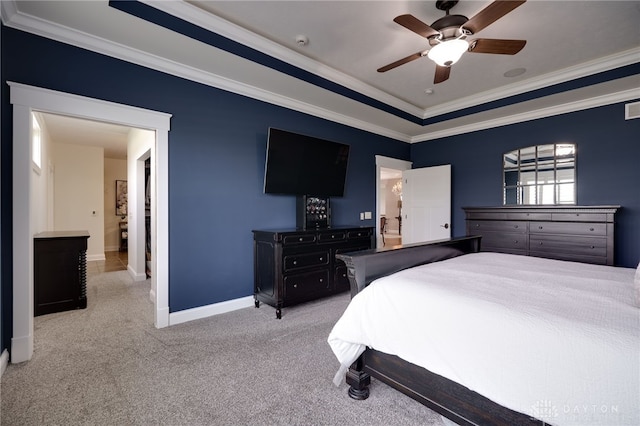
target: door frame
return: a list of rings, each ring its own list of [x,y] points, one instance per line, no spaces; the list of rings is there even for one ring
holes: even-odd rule
[[[168,133],[170,129],[170,114],[130,106],[12,82],[6,82],[10,87],[10,102],[13,108],[13,207],[12,214],[13,242],[13,317],[11,347],[11,362],[16,363],[29,360],[33,354],[34,343],[33,272],[33,241],[34,229],[30,219],[31,203],[31,113],[38,111],[112,123],[155,131],[155,142],[152,155],[152,166],[155,170],[155,192],[152,197],[152,250],[155,255],[152,260],[152,288],[156,289],[154,304],[154,325],[158,328],[167,327],[169,323],[168,288],[169,271],[168,222]]]
[[[377,242],[377,237],[380,233],[380,210],[379,205],[381,197],[381,167],[404,171],[412,168],[412,162],[384,156],[377,155],[375,156],[376,168],[376,240]]]

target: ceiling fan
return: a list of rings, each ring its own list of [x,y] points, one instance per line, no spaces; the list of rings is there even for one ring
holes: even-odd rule
[[[450,68],[465,52],[515,55],[526,45],[526,40],[490,39],[480,38],[468,41],[467,37],[475,34],[526,2],[526,0],[512,1],[495,1],[474,16],[470,19],[462,15],[450,15],[449,10],[458,3],[458,0],[439,0],[435,2],[437,8],[446,12],[445,16],[428,25],[409,14],[397,16],[394,21],[417,34],[428,39],[431,48],[427,50],[418,52],[380,68],[377,71],[382,73],[419,58],[426,56],[433,60],[436,64],[434,83],[440,83],[447,80],[450,74]]]

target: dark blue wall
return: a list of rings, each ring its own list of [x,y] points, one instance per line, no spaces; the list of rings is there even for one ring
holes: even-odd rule
[[[251,295],[253,291],[252,229],[296,227],[295,198],[291,196],[266,195],[262,192],[267,133],[270,126],[351,145],[345,197],[332,199],[333,225],[359,225],[375,226],[374,220],[359,221],[359,211],[375,211],[376,154],[408,160],[410,151],[408,144],[168,75],[3,26],[2,149],[2,253],[11,252],[11,111],[6,80],[145,108],[172,114],[169,142],[169,257],[170,289],[169,300],[171,312]],[[11,257],[2,256],[3,301],[11,301]],[[4,302],[2,311],[5,342],[10,336],[11,305]]]
[[[452,164],[452,236],[462,236],[465,232],[463,206],[498,206],[502,204],[502,155],[506,152],[517,148],[548,143],[568,142],[577,144],[577,205],[621,205],[622,208],[616,216],[616,264],[620,266],[635,267],[640,259],[640,119],[624,120],[624,103],[587,110],[470,133],[412,145],[411,156],[413,167],[422,167],[444,164]]]
[[[578,143],[578,203],[583,204],[621,204],[616,245],[618,264],[634,267],[640,256],[640,167],[639,120],[624,121],[622,104],[412,145],[407,144],[192,82],[2,26],[2,56],[1,197],[2,348],[8,348],[11,335],[11,194],[12,182],[11,145],[12,127],[7,80],[165,112],[173,114],[169,139],[169,174],[170,308],[172,312],[250,295],[253,284],[251,229],[291,227],[295,225],[295,199],[290,196],[264,195],[262,189],[267,129],[271,126],[350,144],[351,152],[345,197],[332,199],[334,225],[375,225],[373,220],[359,221],[359,211],[375,211],[375,154],[414,161],[414,167],[451,163],[453,167],[453,235],[464,235],[463,206],[501,204],[501,155],[505,151],[524,146],[565,141]]]

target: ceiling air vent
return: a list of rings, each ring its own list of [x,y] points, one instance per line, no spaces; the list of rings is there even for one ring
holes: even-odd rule
[[[625,105],[625,120],[640,118],[640,102],[636,102],[632,103],[629,103]]]

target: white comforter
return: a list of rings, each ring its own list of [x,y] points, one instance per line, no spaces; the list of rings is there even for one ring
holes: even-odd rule
[[[504,406],[556,425],[640,425],[640,309],[634,305],[633,281],[635,270],[494,253],[475,253],[410,269],[375,281],[355,296],[327,340],[342,366],[336,377],[344,378],[343,373],[367,346],[399,357],[463,385]],[[411,329],[405,324],[420,324]]]

